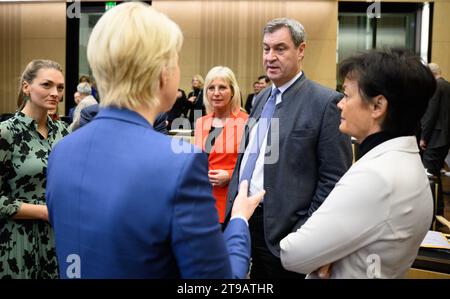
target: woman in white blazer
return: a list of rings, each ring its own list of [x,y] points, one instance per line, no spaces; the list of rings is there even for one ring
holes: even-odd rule
[[[339,76],[344,79],[344,97],[338,104],[341,114],[340,131],[357,139],[360,144],[361,157],[340,180],[322,205],[301,228],[285,237],[280,243],[282,264],[288,270],[308,274],[310,278],[316,277],[345,278],[402,278],[417,256],[418,250],[432,220],[432,196],[428,180],[421,162],[416,139],[413,135],[435,89],[436,83],[430,70],[412,53],[403,49],[371,51],[351,57],[340,64]]]

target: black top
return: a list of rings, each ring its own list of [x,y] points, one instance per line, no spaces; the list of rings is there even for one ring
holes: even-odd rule
[[[214,146],[216,137],[220,135],[223,129],[223,127],[216,127],[212,126],[209,133],[208,137],[206,138],[205,145],[205,152],[209,155],[211,151],[213,146]]]
[[[372,149],[378,145],[388,140],[393,138],[394,137],[390,134],[384,131],[381,131],[370,135],[366,137],[360,145],[359,148],[359,158],[363,156]]]

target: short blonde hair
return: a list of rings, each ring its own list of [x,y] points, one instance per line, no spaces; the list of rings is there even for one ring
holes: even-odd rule
[[[101,105],[132,109],[142,105],[152,108],[159,106],[158,92],[160,84],[160,76],[165,66],[171,72],[178,62],[176,57],[182,46],[183,38],[181,31],[177,24],[164,15],[145,3],[128,2],[119,5],[107,11],[99,20],[95,26],[89,39],[87,50],[87,57],[97,83],[101,99]]]
[[[230,68],[223,66],[214,66],[208,73],[206,77],[203,92],[203,98],[207,114],[213,112],[213,109],[207,96],[207,90],[212,81],[216,79],[222,79],[226,81],[230,86],[233,94],[230,102],[231,104],[231,109],[232,113],[238,112],[240,108],[241,98],[240,90],[234,73]]]

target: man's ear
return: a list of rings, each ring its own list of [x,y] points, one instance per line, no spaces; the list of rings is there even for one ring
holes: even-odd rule
[[[383,119],[387,113],[388,103],[387,99],[382,95],[377,95],[379,96],[375,96],[372,100],[372,115],[374,118],[375,119]]]
[[[304,57],[306,45],[306,42],[302,42],[298,48],[298,57],[299,61],[302,61]]]

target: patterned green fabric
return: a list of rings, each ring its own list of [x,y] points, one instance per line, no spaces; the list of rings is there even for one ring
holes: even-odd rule
[[[58,121],[53,121],[48,116],[48,139],[43,138],[37,131],[37,123],[31,118],[18,111],[12,118],[0,123],[0,256],[0,278],[58,278],[58,272],[53,233],[48,222],[37,220],[15,220],[11,218],[18,210],[21,203],[38,204],[45,204],[45,190],[48,156],[53,146],[68,133],[65,123]]]

